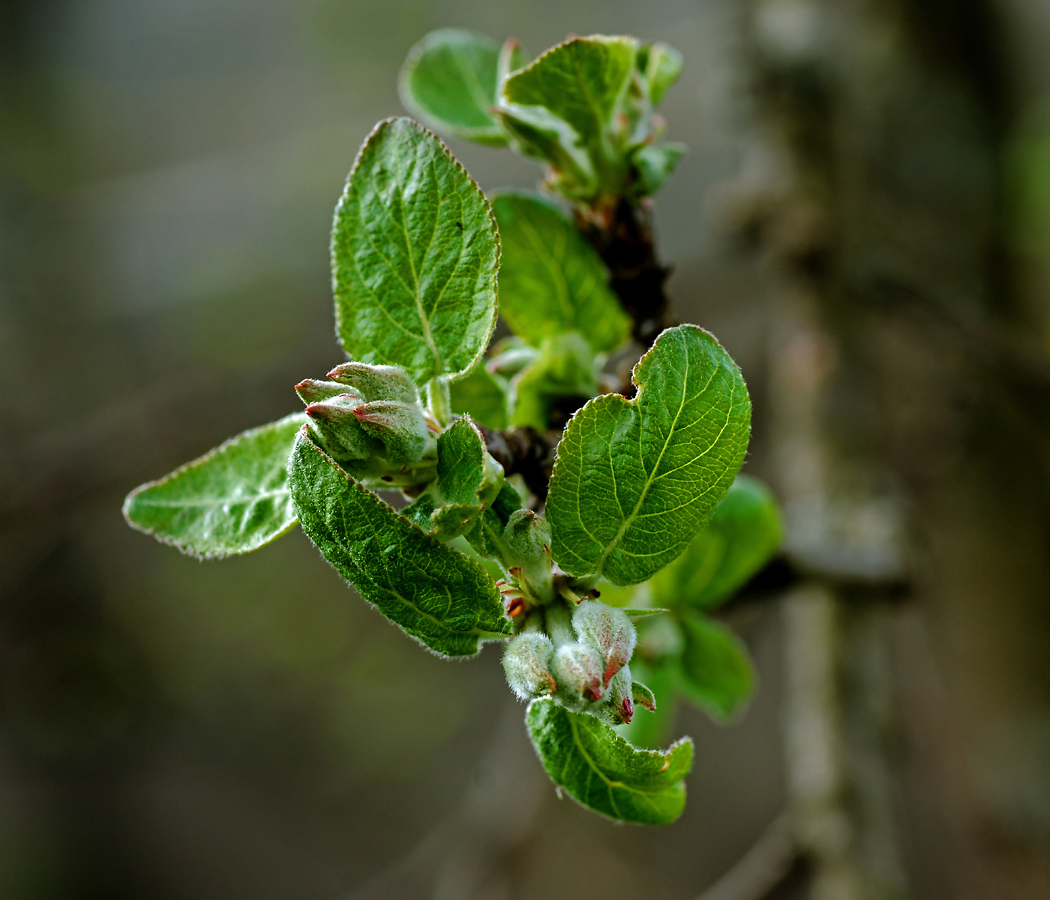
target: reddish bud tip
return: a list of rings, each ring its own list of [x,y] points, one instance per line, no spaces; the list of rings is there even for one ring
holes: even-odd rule
[[[387,475],[385,476],[381,476],[381,480],[388,483],[393,481],[394,480],[392,476]]]
[[[621,706],[621,712],[625,723],[630,723],[633,716],[633,704],[631,698],[625,697]]]
[[[511,600],[506,606],[506,613],[508,617],[513,619],[525,613],[525,605],[524,601],[520,596]]]
[[[512,567],[508,569],[509,574],[517,578],[520,577],[521,571],[521,567]]]

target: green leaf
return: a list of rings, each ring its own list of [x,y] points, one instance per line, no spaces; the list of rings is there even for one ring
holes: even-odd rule
[[[479,564],[427,534],[356,481],[312,443],[305,427],[296,438],[289,466],[289,486],[303,529],[333,567],[356,587],[361,596],[412,637],[441,656],[474,656],[480,641],[508,636],[513,629],[505,616],[497,587]]]
[[[768,488],[757,479],[740,474],[713,514],[709,523],[696,536],[682,555],[673,563],[655,575],[651,583],[653,595],[657,602],[673,606],[685,604],[708,610],[714,609],[740,588],[774,556],[782,542],[782,523],[777,503]]]
[[[644,146],[632,157],[638,180],[637,188],[641,195],[652,195],[658,191],[673,171],[686,149],[685,144],[675,143],[663,143]]]
[[[208,559],[253,551],[286,533],[297,521],[287,484],[287,465],[296,433],[307,418],[300,412],[270,424],[244,432],[160,480],[144,484],[129,494],[122,509],[127,522],[133,527],[192,555]]]
[[[458,137],[501,147],[507,143],[506,135],[489,110],[497,101],[500,45],[486,36],[461,29],[441,29],[429,33],[410,50],[399,77],[399,92],[404,106],[436,129]]]
[[[512,380],[513,402],[512,425],[521,427],[528,426],[544,432],[548,429],[550,409],[555,398],[572,396],[589,397],[597,393],[598,385],[597,376],[599,368],[592,349],[577,331],[548,337],[541,346],[539,356]]]
[[[559,447],[545,513],[551,526],[553,559],[568,573],[579,576],[599,573],[615,584],[639,584],[681,554],[731,484],[743,460],[749,438],[750,402],[739,369],[712,335],[695,326],[685,325],[665,330],[635,368],[633,378],[639,393],[630,401],[615,393],[593,399],[570,420]]]
[[[403,366],[419,385],[439,376],[457,377],[469,371],[486,349],[496,318],[496,278],[499,250],[495,221],[483,193],[438,138],[410,119],[395,118],[380,123],[363,145],[336,210],[331,246],[337,332],[345,349],[356,361]]]
[[[492,208],[499,225],[502,252],[500,276],[500,311],[512,330],[533,345],[539,346],[546,337],[569,331],[580,331],[595,351],[612,351],[630,338],[631,322],[608,285],[606,268],[599,255],[558,208],[535,195],[504,192],[493,199]]]
[[[658,106],[667,90],[680,78],[683,67],[682,55],[666,44],[656,42],[645,47],[645,55],[643,75],[648,89],[649,101],[653,107]]]
[[[680,662],[682,687],[691,700],[706,710],[716,720],[725,721],[742,708],[754,693],[756,678],[749,655],[742,641],[727,627],[699,613],[687,611],[682,620],[683,647]]]
[[[436,477],[419,498],[403,510],[403,514],[429,533],[445,541],[470,531],[475,521],[489,503],[496,498],[503,483],[502,468],[488,456],[485,442],[469,417],[461,417],[437,438],[437,462]]]
[[[675,723],[679,701],[673,682],[674,667],[662,663],[646,664],[637,653],[631,662],[632,675],[646,684],[655,696],[657,703],[656,711],[649,711],[635,701],[634,716],[629,724],[617,726],[618,733],[636,747],[657,748],[666,741]]]
[[[577,136],[578,146],[585,148],[594,160],[607,160],[612,154],[607,146],[608,134],[614,127],[614,115],[623,103],[631,83],[638,43],[634,38],[595,35],[587,38],[573,38],[550,49],[531,64],[508,77],[503,85],[503,98],[506,103],[529,107],[541,107],[567,124]]]
[[[579,803],[613,819],[643,824],[669,824],[679,817],[685,806],[685,787],[683,780],[692,766],[693,746],[691,739],[684,738],[662,752],[635,748],[608,725],[591,715],[571,712],[547,697],[531,701],[526,714],[526,724],[534,747],[546,771],[557,786],[564,789]]]
[[[450,397],[451,407],[454,412],[469,414],[475,421],[488,428],[494,430],[506,428],[508,424],[507,403],[507,392],[503,382],[491,374],[483,363],[479,363],[469,374],[450,385]]]

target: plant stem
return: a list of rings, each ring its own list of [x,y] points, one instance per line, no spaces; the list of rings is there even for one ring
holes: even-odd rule
[[[428,383],[427,388],[428,407],[438,425],[445,428],[452,423],[452,417],[449,383],[447,377],[436,377]]]

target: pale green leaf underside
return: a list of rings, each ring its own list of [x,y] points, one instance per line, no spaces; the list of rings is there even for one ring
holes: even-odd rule
[[[302,527],[321,553],[371,604],[411,636],[441,656],[472,656],[478,651],[479,642],[511,633],[496,585],[479,564],[427,534],[357,482],[312,443],[305,428],[297,436],[289,467],[289,482]]]
[[[486,36],[459,29],[440,29],[428,34],[410,50],[399,79],[399,89],[402,101],[406,107],[436,129],[463,138],[494,145],[506,144],[506,135],[489,111],[497,99],[498,64],[501,46]]]
[[[684,325],[664,331],[636,367],[633,378],[639,393],[630,401],[617,394],[594,398],[571,419],[559,446],[546,509],[551,528],[553,557],[564,570],[575,575],[601,574],[614,584],[638,584],[680,555],[730,486],[743,460],[750,432],[750,402],[739,369],[713,336],[696,326]]]
[[[717,720],[727,720],[749,700],[755,689],[755,673],[747,651],[741,640],[726,626],[698,613],[689,612],[682,621],[683,646],[680,661],[683,688],[691,700],[706,710]]]
[[[643,750],[632,746],[609,726],[594,716],[571,712],[547,698],[532,701],[527,710],[526,723],[533,746],[552,781],[571,795],[580,804],[616,820],[653,825],[669,824],[678,818],[685,806],[685,787],[683,780],[692,766],[693,744],[689,738],[678,741],[666,751]]]
[[[503,86],[503,98],[507,103],[542,107],[568,124],[578,136],[582,145],[597,149],[602,145],[614,114],[620,105],[631,79],[638,42],[632,38],[595,35],[587,38],[575,38],[553,47],[529,65],[507,78]]]
[[[705,609],[713,609],[727,599],[763,567],[777,551],[782,539],[782,525],[778,507],[770,490],[757,479],[740,474],[705,526],[678,559],[654,576],[651,589],[656,602],[672,605],[686,604]]]
[[[403,366],[419,385],[441,375],[459,376],[467,372],[484,352],[496,320],[496,286],[499,246],[495,222],[483,193],[438,138],[410,119],[396,118],[380,123],[363,145],[336,210],[331,246],[337,332],[345,349],[357,361]]]
[[[631,323],[608,285],[606,269],[597,253],[559,209],[535,195],[506,193],[495,196],[491,204],[500,229],[502,254],[500,276],[500,312],[512,330],[534,346],[539,346],[545,337],[578,329],[595,351],[612,351],[629,339]]]
[[[206,559],[253,551],[288,531],[297,521],[287,484],[287,465],[297,431],[307,419],[300,412],[270,424],[245,432],[160,480],[140,486],[127,497],[122,512],[130,525],[186,552]]]

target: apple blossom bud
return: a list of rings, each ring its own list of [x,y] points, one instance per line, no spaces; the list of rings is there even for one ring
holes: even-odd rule
[[[391,400],[377,400],[359,405],[353,410],[353,414],[364,430],[382,442],[385,449],[383,456],[390,462],[396,464],[419,461],[427,448],[430,433],[419,402],[409,403]]]
[[[407,372],[397,366],[374,365],[358,362],[348,362],[334,368],[327,376],[331,381],[353,386],[366,400],[394,400],[411,404],[419,401],[418,389]]]
[[[601,699],[603,693],[601,661],[595,651],[580,643],[568,643],[557,648],[554,657],[552,671],[557,683],[558,697],[566,707],[576,710],[585,709],[591,702]]]
[[[630,661],[636,644],[637,633],[627,614],[620,610],[596,601],[585,601],[578,606],[573,615],[573,626],[581,641],[597,651],[602,660],[602,682],[607,688],[612,677]]]
[[[508,683],[517,697],[523,701],[552,694],[557,686],[550,669],[552,659],[554,652],[554,645],[547,636],[539,632],[526,632],[517,636],[508,643],[502,662]]]
[[[305,411],[310,420],[311,431],[318,443],[336,462],[348,462],[368,459],[382,451],[382,443],[364,431],[353,411],[361,405],[361,398],[351,394],[344,393],[323,401],[308,405]]]
[[[303,402],[307,405],[332,399],[341,394],[349,393],[346,385],[330,381],[325,381],[310,379],[306,379],[295,386],[295,391]]]

